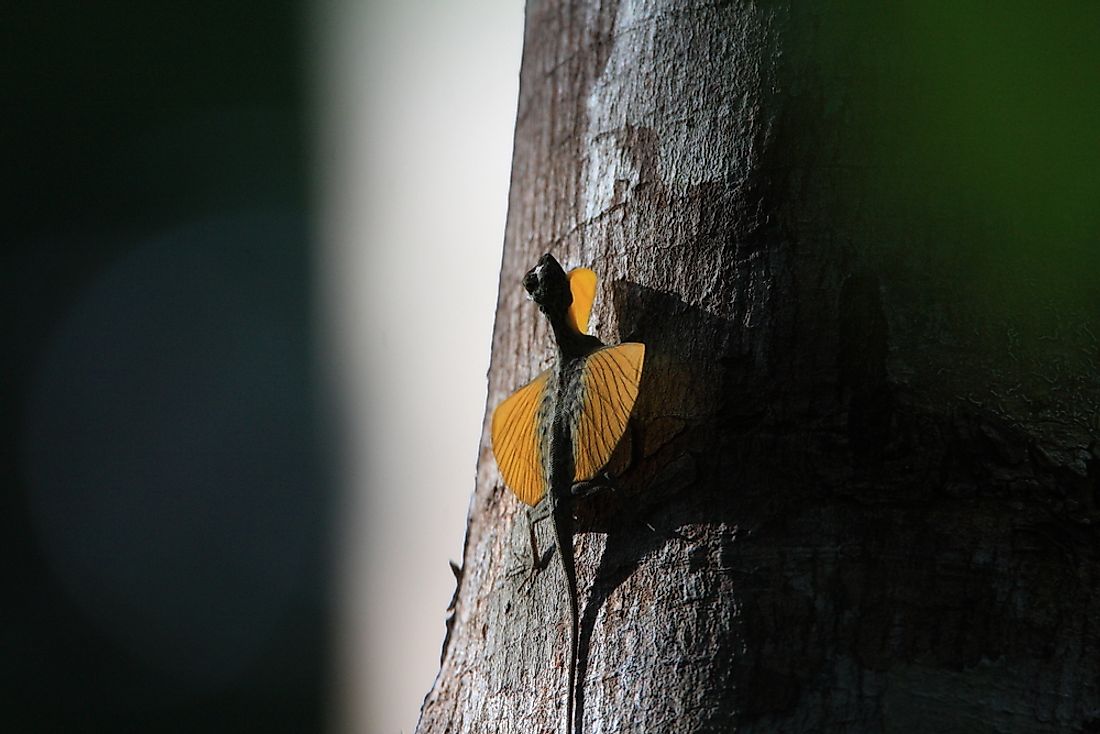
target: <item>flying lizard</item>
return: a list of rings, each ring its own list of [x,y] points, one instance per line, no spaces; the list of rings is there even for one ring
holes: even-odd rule
[[[566,581],[571,617],[566,720],[566,734],[573,732],[578,636],[578,601],[573,542],[573,499],[587,490],[610,459],[627,426],[638,392],[646,347],[639,342],[608,346],[586,332],[598,281],[594,271],[579,267],[567,275],[555,258],[545,253],[523,279],[523,286],[551,324],[557,349],[553,365],[501,403],[493,414],[491,430],[494,455],[504,481],[520,500],[530,506],[529,519],[533,524],[541,511],[552,517],[557,549]],[[536,565],[539,558],[537,548],[533,548]]]

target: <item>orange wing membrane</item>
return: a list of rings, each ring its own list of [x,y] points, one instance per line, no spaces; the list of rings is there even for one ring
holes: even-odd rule
[[[532,506],[536,505],[546,493],[547,483],[543,468],[543,443],[539,427],[546,421],[540,420],[540,414],[546,409],[547,389],[549,371],[544,371],[529,383],[515,392],[494,410],[491,425],[492,446],[500,472],[505,482],[521,501]]]
[[[575,429],[573,449],[576,481],[589,481],[608,463],[616,446],[624,433],[637,397],[644,359],[645,346],[640,343],[626,343],[599,349],[587,357],[583,369],[583,386],[582,407]]]

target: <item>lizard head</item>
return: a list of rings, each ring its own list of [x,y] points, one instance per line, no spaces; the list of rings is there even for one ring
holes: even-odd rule
[[[527,272],[522,281],[525,289],[539,307],[541,311],[549,316],[564,316],[573,302],[573,298],[568,277],[556,259],[548,253],[542,256],[534,268]]]

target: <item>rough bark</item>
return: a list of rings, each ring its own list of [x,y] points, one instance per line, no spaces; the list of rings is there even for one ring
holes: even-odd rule
[[[585,732],[822,731],[1100,731],[1100,570],[1095,525],[1100,459],[1096,446],[1100,348],[1095,289],[1077,289],[1073,298],[1028,299],[1050,285],[1010,273],[978,289],[975,262],[1014,241],[1017,266],[1028,259],[1037,228],[971,216],[992,209],[958,204],[957,172],[922,157],[931,143],[919,124],[938,90],[906,45],[913,28],[870,5],[842,13],[810,3],[568,2],[529,2],[509,210],[486,413],[549,362],[551,335],[518,282],[544,250],[571,266],[592,266],[603,278],[592,324],[604,341],[642,340],[649,348],[626,470],[617,491],[581,502],[575,542],[582,614],[579,679]],[[486,421],[461,573],[439,677],[424,703],[420,732],[549,732],[563,729],[568,629],[565,588],[556,563],[526,588],[527,537],[520,505],[501,483],[490,451]],[[1060,233],[1087,245],[1089,232]]]

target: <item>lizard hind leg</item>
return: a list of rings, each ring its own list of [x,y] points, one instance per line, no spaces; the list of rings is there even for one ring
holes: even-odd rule
[[[542,503],[536,507],[527,510],[528,530],[531,553],[531,564],[528,569],[526,579],[521,583],[521,587],[533,584],[535,579],[548,565],[554,551],[553,546],[549,546],[543,554],[539,553],[537,534],[535,528],[538,523],[550,517],[550,503]]]

